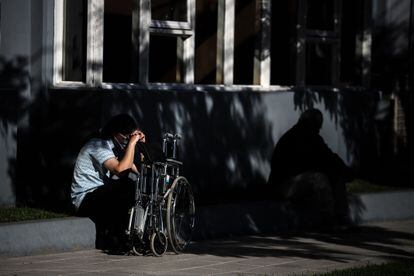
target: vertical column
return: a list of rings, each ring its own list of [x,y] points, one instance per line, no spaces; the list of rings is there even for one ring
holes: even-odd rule
[[[54,4],[54,43],[53,52],[54,50],[53,59],[53,73],[52,80],[54,84],[58,83],[62,81],[63,71],[63,30],[65,18],[64,15],[64,0],[56,0]]]
[[[149,43],[150,33],[149,28],[151,20],[150,5],[150,0],[134,0],[134,10],[132,15],[133,45],[133,56],[138,59],[138,68],[135,68],[138,74],[138,79],[141,84],[146,85],[148,84],[149,64]]]
[[[133,4],[132,13],[132,18],[131,23],[132,21],[131,31],[132,29],[131,38],[132,55],[131,66],[132,70],[131,71],[131,80],[135,80],[139,79],[139,45],[139,33],[140,35],[139,22],[140,17],[139,14],[139,10],[140,0],[132,0],[132,6]]]
[[[86,84],[93,86],[97,86],[101,85],[102,81],[103,69],[103,37],[104,5],[104,1],[98,0],[88,0],[87,35],[87,53],[86,76]]]
[[[177,81],[181,80],[187,84],[194,84],[194,64],[195,38],[194,34],[187,37],[177,37],[177,54],[179,67],[177,71]]]
[[[217,84],[222,84],[229,85],[233,84],[233,75],[234,53],[234,36],[235,14],[235,4],[234,0],[218,0],[218,19],[217,42],[217,61],[216,80]]]
[[[184,44],[184,55],[185,67],[184,82],[188,84],[194,83],[195,75],[194,61],[195,59],[195,27],[196,7],[195,0],[187,0],[188,12],[189,19],[191,28],[193,32],[191,36],[185,39]]]
[[[270,53],[271,41],[271,0],[258,0],[256,3],[256,26],[257,36],[255,45],[254,64],[254,84],[265,86],[270,86],[270,75],[271,57]]]
[[[342,0],[335,0],[333,4],[334,4],[334,32],[336,35],[336,40],[337,41],[333,42],[332,48],[331,67],[332,68],[331,73],[331,81],[333,85],[338,84],[340,80],[340,75],[341,53],[341,24],[342,4]]]
[[[183,82],[187,84],[194,84],[194,69],[195,47],[195,0],[187,0],[187,11],[188,21],[190,25],[192,31],[192,35],[178,38],[178,42],[177,49],[179,49],[181,57],[180,57],[182,65],[179,71],[182,71]]]
[[[363,22],[360,30],[356,40],[356,56],[359,62],[361,82],[362,86],[370,86],[371,78],[371,55],[372,33],[372,4],[370,0],[364,0],[362,4],[363,12]]]
[[[54,69],[53,58],[53,50],[55,46],[53,35],[54,35],[54,1],[52,0],[44,0],[43,3],[43,17],[42,21],[43,27],[42,41],[43,45],[42,54],[42,71],[43,69],[42,78],[42,84],[47,87],[54,82],[54,74],[53,67]]]
[[[304,86],[306,77],[306,20],[307,0],[300,0],[297,2],[298,8],[298,16],[296,30],[297,28],[297,38],[295,48],[296,46],[296,86]]]

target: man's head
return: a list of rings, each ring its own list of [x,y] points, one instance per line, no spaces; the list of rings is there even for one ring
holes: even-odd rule
[[[298,123],[299,124],[304,127],[308,129],[317,133],[319,133],[320,130],[322,126],[323,120],[323,116],[320,110],[313,108],[312,108],[303,112],[300,117]]]
[[[134,131],[138,129],[138,125],[137,123],[130,115],[126,114],[118,114],[109,119],[109,120],[102,129],[101,132],[103,137],[106,138],[112,138],[119,134],[123,135],[124,136],[128,136]]]

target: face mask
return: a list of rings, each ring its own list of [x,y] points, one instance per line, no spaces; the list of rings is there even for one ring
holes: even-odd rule
[[[120,143],[120,144],[123,149],[127,147],[128,143],[128,140],[124,139],[126,140],[122,140]]]
[[[125,136],[125,138],[119,139],[115,138],[121,149],[123,150],[127,147],[129,140],[129,138],[128,140]]]

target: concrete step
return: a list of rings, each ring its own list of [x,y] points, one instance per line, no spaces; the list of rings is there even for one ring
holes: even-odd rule
[[[90,248],[94,248],[95,244],[95,226],[93,222],[87,218],[71,217],[67,218],[30,221],[11,223],[4,223],[0,224],[0,255],[28,255],[72,250]]]
[[[231,236],[277,232],[286,232],[298,223],[300,211],[288,203],[267,202],[232,204],[208,206],[197,208],[196,225],[194,236],[194,240],[198,240]],[[49,252],[64,251],[88,248],[95,248],[95,227],[93,222],[87,218],[72,217],[68,218],[0,224],[0,255],[28,255]],[[414,190],[389,192],[366,194],[353,194],[349,196],[351,217],[354,223],[358,224],[379,221],[414,219]]]

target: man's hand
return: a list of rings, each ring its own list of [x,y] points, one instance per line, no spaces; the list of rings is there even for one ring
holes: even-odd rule
[[[130,136],[130,143],[133,143],[134,146],[137,142],[141,142],[145,143],[145,134],[143,132],[139,130],[135,130]]]

